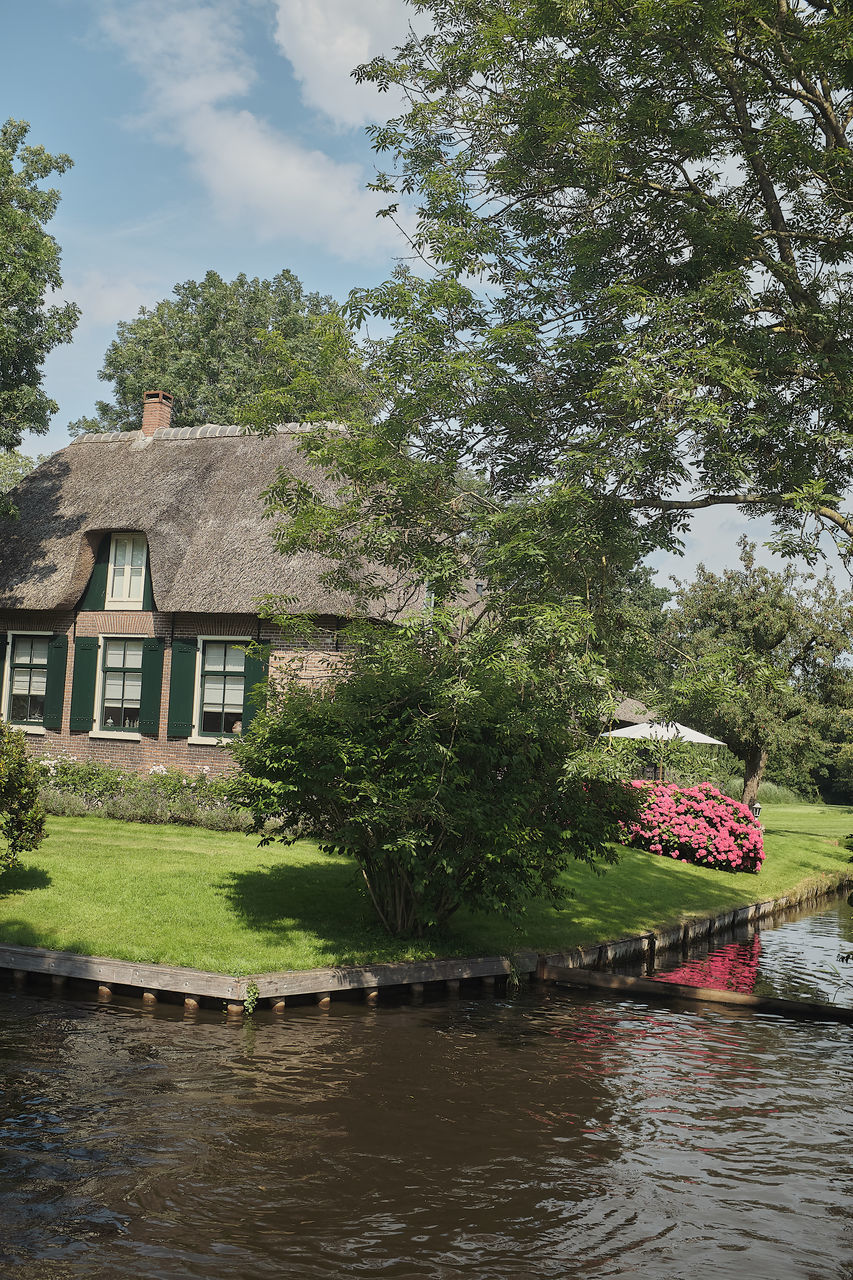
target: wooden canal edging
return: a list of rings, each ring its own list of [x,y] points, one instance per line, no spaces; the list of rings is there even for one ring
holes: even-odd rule
[[[232,1012],[240,1012],[247,1003],[252,1007],[259,1001],[281,1013],[289,997],[312,997],[326,1008],[334,993],[361,991],[369,1003],[374,1003],[381,988],[408,986],[422,990],[426,983],[444,983],[453,991],[461,981],[473,979],[490,980],[534,973],[541,957],[535,952],[516,953],[513,957],[500,956],[326,968],[301,971],[289,971],[237,977],[181,967],[139,963],[37,948],[0,945],[0,969],[11,971],[17,986],[25,985],[28,975],[50,977],[56,991],[69,979],[97,985],[100,1000],[109,1000],[115,989],[129,989],[151,1005],[161,996],[168,998],[182,997],[190,1008],[198,1007],[202,999],[225,1002]]]
[[[814,882],[779,898],[760,901],[706,917],[694,917],[678,923],[639,934],[540,956],[538,974],[545,965],[588,970],[604,970],[615,963],[640,961],[649,972],[654,968],[658,957],[678,951],[686,955],[694,944],[716,934],[755,924],[784,913],[818,905],[821,901],[853,886],[853,867],[847,870]]]
[[[232,976],[188,968],[127,961],[31,947],[0,945],[0,970],[11,972],[15,986],[21,988],[32,978],[48,979],[55,993],[64,991],[69,980],[96,988],[99,1001],[109,1002],[116,993],[131,994],[149,1005],[183,999],[187,1011],[197,1010],[203,1001],[221,1003],[234,1015],[261,1005],[282,1014],[289,998],[300,1002],[313,999],[322,1008],[328,1008],[334,994],[361,993],[368,1004],[375,1004],[382,988],[408,988],[416,999],[428,984],[440,984],[450,993],[458,993],[462,981],[477,981],[489,990],[497,980],[532,976],[566,985],[594,987],[603,990],[630,990],[664,999],[710,999],[705,990],[639,979],[622,978],[603,972],[613,963],[639,961],[651,973],[659,956],[679,949],[685,954],[693,943],[716,934],[814,904],[853,884],[853,868],[784,896],[632,936],[547,955],[527,951],[501,956],[431,960]],[[728,992],[716,992],[717,1001],[757,1008],[759,1003],[800,1008],[806,1001],[770,1001]],[[835,1006],[814,1006],[836,1014]]]
[[[542,980],[564,987],[576,987],[636,998],[649,998],[670,1003],[676,1001],[707,1003],[744,1008],[756,1012],[770,1013],[803,1020],[827,1021],[853,1024],[853,1009],[809,1001],[757,996],[735,991],[700,987],[579,969],[574,969],[545,964],[540,967],[539,975]]]

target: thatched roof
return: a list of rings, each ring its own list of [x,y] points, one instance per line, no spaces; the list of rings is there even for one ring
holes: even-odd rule
[[[45,610],[74,607],[86,587],[103,532],[114,530],[139,530],[147,536],[155,606],[163,612],[255,613],[257,596],[271,594],[295,598],[294,613],[347,616],[355,612],[351,600],[318,580],[326,564],[311,553],[285,558],[276,551],[261,495],[281,467],[330,496],[331,486],[297,448],[298,424],[264,436],[243,434],[239,427],[161,428],[146,438],[138,431],[83,435],[43,463],[11,492],[19,519],[0,518],[0,607]],[[401,603],[399,593],[390,591],[387,599],[370,607],[372,617],[394,617]]]
[[[649,710],[641,701],[631,698],[626,698],[620,702],[613,712],[612,720],[626,724],[641,724],[651,722],[655,717],[655,713]]]

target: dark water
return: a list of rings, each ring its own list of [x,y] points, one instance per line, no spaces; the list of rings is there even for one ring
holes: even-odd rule
[[[460,1000],[372,1009],[340,1004],[326,1014],[307,1009],[252,1026],[93,1007],[17,994],[0,995],[0,1142],[0,1276],[28,1280],[99,1280],[103,1278],[420,1277],[441,1278],[614,1277],[853,1278],[853,1170],[851,1132],[853,1029],[748,1014],[595,1000],[534,988],[507,1000]],[[832,961],[847,920],[838,914]],[[761,936],[761,960],[773,935]]]
[[[804,913],[791,913],[791,918],[784,922],[765,926],[759,933],[745,928],[728,940],[695,949],[689,959],[669,958],[662,964],[658,979],[741,991],[753,994],[853,1006],[853,963],[840,962],[838,953],[853,953],[853,909],[845,894],[821,910]]]

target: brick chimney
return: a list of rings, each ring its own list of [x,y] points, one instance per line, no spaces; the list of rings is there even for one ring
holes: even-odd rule
[[[144,393],[142,430],[143,436],[152,436],[159,427],[168,427],[170,423],[173,401],[173,396],[163,391],[149,391]]]

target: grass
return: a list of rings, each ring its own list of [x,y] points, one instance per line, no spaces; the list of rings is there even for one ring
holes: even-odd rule
[[[850,855],[838,842],[853,830],[853,808],[802,804],[764,807],[767,858],[760,875],[737,875],[701,869],[632,850],[621,850],[619,864],[599,876],[580,863],[566,876],[575,896],[562,908],[534,903],[519,925],[474,913],[459,914],[444,934],[424,941],[393,941],[373,922],[353,864],[321,854],[309,843],[260,849],[246,836],[181,827],[132,824],[94,817],[49,819],[49,838],[22,868],[0,875],[0,941],[140,961],[149,961],[235,974],[444,956],[504,953],[517,949],[550,951],[637,932],[693,915],[709,914],[788,892],[803,882],[830,878],[849,867]]]

